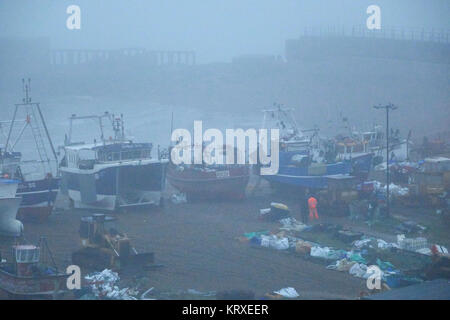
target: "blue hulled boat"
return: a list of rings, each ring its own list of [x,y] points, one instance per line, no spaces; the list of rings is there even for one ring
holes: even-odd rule
[[[272,184],[270,185],[292,187],[310,189],[322,189],[327,187],[328,178],[337,175],[352,175],[355,163],[351,160],[336,161],[335,155],[332,149],[327,149],[327,144],[318,135],[318,129],[308,130],[299,130],[293,117],[291,109],[283,109],[278,105],[276,109],[268,110],[264,110],[264,115],[263,128],[279,128],[280,134],[279,169],[277,175],[267,175],[261,176]]]
[[[303,151],[292,151],[280,150],[279,157],[279,172],[275,175],[262,176],[273,185],[282,185],[312,189],[322,189],[327,187],[328,178],[335,175],[351,175],[353,166],[351,161],[346,161],[330,163],[323,163],[313,162],[313,156]]]

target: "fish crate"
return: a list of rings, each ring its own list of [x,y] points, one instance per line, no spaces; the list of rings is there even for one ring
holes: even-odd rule
[[[431,158],[425,158],[423,166],[425,174],[426,173],[438,173],[449,172],[450,170],[450,158],[440,157],[435,157]]]
[[[416,251],[422,249],[429,248],[428,242],[426,238],[420,237],[416,238],[406,238],[399,241],[399,245],[402,249],[410,251]]]

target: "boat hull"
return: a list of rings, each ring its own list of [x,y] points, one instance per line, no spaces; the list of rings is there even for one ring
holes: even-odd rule
[[[272,184],[290,187],[295,187],[313,189],[324,189],[328,187],[327,181],[329,176],[302,176],[284,175],[278,174],[273,176],[264,176],[264,178]]]
[[[6,179],[0,179],[0,198],[12,198],[16,196],[18,185],[20,181],[16,180]]]
[[[262,177],[274,185],[278,185],[290,187],[314,189],[325,189],[328,185],[328,179],[330,176],[337,175],[346,174],[350,175],[352,171],[352,165],[350,161],[346,161],[330,164],[317,164],[301,167],[296,166],[289,163],[288,165],[284,164],[280,165],[278,173],[275,175],[262,175]],[[280,152],[280,162],[283,163],[281,159],[291,159],[283,154],[282,158]]]
[[[34,221],[41,222],[46,220],[51,214],[59,188],[60,178],[45,178],[45,179],[21,182],[17,190],[16,196],[23,198],[18,213],[18,218],[23,221]]]
[[[22,235],[23,231],[23,226],[21,222],[16,219],[17,212],[21,202],[22,198],[0,198],[0,235],[10,237],[18,237]]]
[[[371,170],[373,165],[373,161],[374,153],[354,153],[352,154],[338,155],[339,159],[343,160],[350,161],[352,166],[352,175],[358,178],[361,182],[366,180]]]
[[[0,289],[12,295],[21,296],[51,296],[55,297],[60,296],[66,292],[67,292],[67,279],[69,275],[64,274],[30,277],[20,277],[6,271],[2,267],[0,270]]]
[[[407,160],[409,157],[409,146],[410,142],[406,140],[396,143],[392,143],[389,148],[389,156],[390,160],[403,161]],[[371,148],[375,155],[383,159],[383,161],[386,161],[387,157],[386,149],[385,146],[380,146],[378,147]]]
[[[165,163],[161,162],[154,162],[146,164],[131,164],[113,165],[96,170],[77,170],[62,168],[61,171],[62,176],[61,189],[62,194],[68,195],[72,202],[75,208],[86,209],[99,209],[112,211],[120,208],[153,205],[160,205],[165,177]]]
[[[191,168],[187,168],[182,171],[178,170],[176,165],[169,165],[167,175],[168,182],[179,191],[186,194],[190,197],[201,198],[243,198],[245,195],[245,190],[249,180],[250,168],[246,166],[234,167],[229,167],[219,170],[208,170],[204,171]]]

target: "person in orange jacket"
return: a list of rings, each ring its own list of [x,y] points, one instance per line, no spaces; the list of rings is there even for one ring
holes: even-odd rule
[[[309,217],[310,220],[319,219],[317,208],[317,204],[318,202],[316,198],[312,196],[308,199]]]

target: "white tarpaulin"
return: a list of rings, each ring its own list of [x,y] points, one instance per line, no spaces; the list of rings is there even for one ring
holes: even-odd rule
[[[299,297],[299,295],[295,289],[291,287],[287,287],[273,292],[287,298],[295,298]]]
[[[99,298],[107,299],[122,300],[137,300],[128,294],[129,288],[120,289],[115,283],[120,280],[118,274],[108,269],[106,269],[101,272],[97,272],[92,274],[87,275],[85,278],[90,286],[94,295]]]
[[[285,238],[279,238],[274,235],[268,236],[262,235],[261,238],[261,246],[265,247],[272,248],[279,250],[285,250],[289,248],[289,242],[288,238],[284,237]]]

